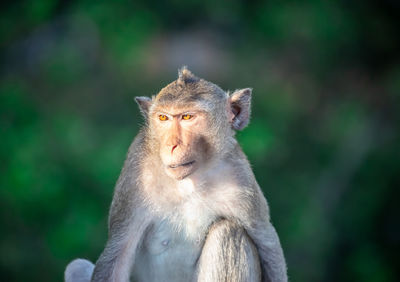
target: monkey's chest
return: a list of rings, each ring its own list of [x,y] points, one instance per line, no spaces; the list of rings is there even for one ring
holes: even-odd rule
[[[175,222],[173,223],[167,220],[165,220],[156,224],[151,228],[142,244],[135,261],[135,265],[133,269],[133,277],[138,281],[190,281],[194,275],[197,260],[201,252],[204,236],[199,234],[192,236],[185,231],[182,226],[177,226]]]
[[[145,282],[160,281],[183,282],[192,281],[196,270],[196,264],[201,253],[207,231],[209,227],[217,218],[217,214],[209,200],[205,199],[198,193],[192,193],[196,188],[185,184],[178,188],[184,200],[173,209],[166,209],[164,214],[160,208],[159,219],[155,221],[145,237],[137,255],[133,269],[133,275],[137,281],[147,281]],[[157,206],[163,207],[162,203]]]

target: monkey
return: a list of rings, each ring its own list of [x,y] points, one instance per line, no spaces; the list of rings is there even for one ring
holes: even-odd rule
[[[144,125],[130,146],[122,170],[115,187],[109,214],[108,237],[105,248],[95,264],[83,259],[76,259],[67,266],[65,273],[65,282],[102,281],[199,281],[203,282],[220,281],[255,281],[284,282],[288,280],[286,263],[278,235],[270,220],[268,204],[255,178],[248,160],[235,137],[236,131],[244,129],[248,125],[250,117],[252,88],[238,89],[232,93],[223,91],[219,86],[196,76],[184,66],[179,70],[177,79],[166,86],[156,95],[149,97],[135,97],[136,101],[145,120]]]

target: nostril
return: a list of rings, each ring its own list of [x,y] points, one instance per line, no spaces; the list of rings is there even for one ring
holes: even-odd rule
[[[173,152],[178,145],[174,145],[171,150],[171,154],[173,154]]]

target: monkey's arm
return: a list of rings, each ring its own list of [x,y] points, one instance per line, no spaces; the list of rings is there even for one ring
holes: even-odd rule
[[[263,270],[263,274],[262,274],[264,282],[287,282],[287,272],[286,263],[278,236],[272,224],[269,221],[265,226],[257,230],[254,230],[250,236],[253,238],[257,247],[260,257],[261,265]]]
[[[242,213],[242,214],[247,214],[248,218],[242,219],[249,224],[245,227],[247,232],[254,242],[258,250],[262,269],[262,282],[288,282],[286,264],[283,252],[278,235],[275,229],[269,219],[269,211],[267,203],[260,189],[257,184],[257,192],[258,196],[254,198],[257,201],[253,204],[258,208],[252,209],[258,211],[255,213]]]
[[[135,210],[133,215],[119,222],[118,221],[110,225],[109,236],[106,246],[96,263],[91,282],[92,281],[129,281],[131,267],[133,264],[138,246],[149,223],[147,219],[139,216],[142,212]]]
[[[203,247],[202,252],[197,265],[196,277],[193,281],[202,282],[225,281],[246,282],[259,282],[261,275],[259,256],[256,248],[244,229],[242,227],[231,221],[224,219],[213,224],[210,228]]]
[[[145,231],[151,220],[150,216],[143,216],[146,214],[144,205],[140,195],[140,189],[137,179],[139,171],[137,161],[141,157],[135,150],[138,146],[137,142],[140,142],[140,135],[132,144],[123,168],[115,188],[114,196],[111,205],[109,219],[109,229],[108,240],[105,248],[96,263],[91,281],[129,281],[130,269],[134,262],[136,251]]]

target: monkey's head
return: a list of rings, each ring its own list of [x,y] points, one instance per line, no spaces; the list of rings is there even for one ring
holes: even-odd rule
[[[184,67],[179,72],[178,79],[166,86],[155,96],[151,98],[145,97],[136,97],[137,102],[148,124],[148,136],[150,140],[150,149],[159,156],[159,160],[168,176],[180,180],[192,174],[197,170],[205,168],[214,160],[220,160],[236,143],[234,136],[235,130],[241,130],[248,124],[250,114],[251,88],[237,90],[230,95],[214,84],[197,77]]]

